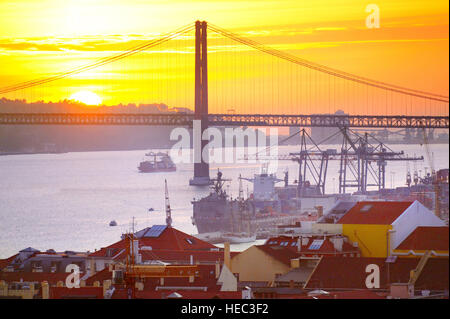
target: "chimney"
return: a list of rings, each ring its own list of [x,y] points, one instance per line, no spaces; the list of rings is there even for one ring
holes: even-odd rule
[[[194,265],[193,255],[190,255],[190,265]]]
[[[309,242],[309,238],[307,237],[301,237],[301,242],[302,246],[307,246]]]
[[[104,280],[103,283],[103,296],[105,296],[107,291],[111,286],[111,280]]]
[[[330,238],[330,240],[333,244],[335,249],[340,252],[344,249],[343,248],[344,238],[340,236],[337,236]]]
[[[95,273],[95,262],[93,258],[92,257],[89,261],[90,271],[90,276],[91,276],[95,275],[96,271]]]
[[[164,286],[164,277],[161,277],[160,280],[160,285],[163,286]]]
[[[134,263],[137,264],[141,262],[139,254],[139,240],[135,239],[133,241],[133,249]]]
[[[297,242],[297,251],[300,252],[301,252],[302,241],[302,237],[300,237],[302,236],[298,237]]]
[[[43,281],[41,284],[42,290],[42,299],[49,299],[49,285],[47,281]]]
[[[296,259],[292,259],[290,260],[291,268],[292,269],[301,267],[300,266],[300,258],[294,258]]]
[[[230,251],[230,244],[229,242],[225,242],[224,245],[224,264],[231,272],[231,268]]]
[[[414,296],[414,286],[407,283],[392,283],[390,286],[390,294],[391,298],[398,299],[406,299]]]
[[[139,291],[143,291],[144,289],[144,283],[142,282],[136,282],[135,284],[135,288]]]

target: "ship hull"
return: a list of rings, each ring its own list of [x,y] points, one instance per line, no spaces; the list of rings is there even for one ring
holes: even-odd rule
[[[142,173],[148,173],[165,172],[172,172],[176,171],[176,168],[144,168],[138,167],[139,171]]]

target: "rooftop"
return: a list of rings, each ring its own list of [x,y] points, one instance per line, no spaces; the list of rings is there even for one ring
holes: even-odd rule
[[[424,226],[419,226],[395,249],[402,250],[434,250],[449,251],[449,227],[447,226],[438,227]]]
[[[408,283],[410,276],[410,271],[416,268],[420,258],[399,258],[393,263],[386,263],[386,258],[364,258],[342,257],[329,257],[322,259],[312,273],[310,278],[305,287],[312,289],[318,288],[326,290],[329,289],[366,289],[365,281],[368,274],[366,270],[367,265],[372,264],[378,265],[380,270],[380,289],[388,289],[387,280],[389,274],[389,283]],[[448,258],[433,258],[429,259],[415,285],[415,289],[443,290],[448,289],[449,283],[449,271]]]
[[[414,202],[384,201],[364,201],[356,203],[342,218],[340,218],[337,223],[340,224],[369,224],[390,225]]]
[[[183,251],[192,250],[204,250],[217,249],[217,247],[178,230],[172,227],[166,227],[163,225],[156,225],[137,232],[135,235],[139,241],[139,248],[147,247],[153,251],[156,250],[185,250]],[[128,239],[123,239],[109,246],[103,248],[89,255],[91,257],[113,257],[118,254],[123,250],[128,247]]]

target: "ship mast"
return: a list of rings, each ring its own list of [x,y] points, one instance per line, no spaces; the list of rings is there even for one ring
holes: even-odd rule
[[[242,179],[240,174],[239,176],[239,200],[243,201],[242,200],[244,199],[243,190]]]
[[[166,223],[167,227],[171,227],[172,221],[171,215],[171,211],[169,199],[168,189],[167,184],[167,180],[165,180],[165,197],[166,215]]]

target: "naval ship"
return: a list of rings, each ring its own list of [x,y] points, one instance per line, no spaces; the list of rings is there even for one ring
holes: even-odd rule
[[[254,179],[250,179],[240,178],[239,197],[234,199],[227,194],[223,187],[228,180],[223,178],[222,172],[218,171],[216,178],[212,180],[213,184],[209,195],[201,199],[192,201],[193,207],[192,223],[196,226],[199,234],[208,233],[240,233],[253,234],[268,231],[280,224],[294,223],[299,219],[291,209],[284,209],[283,202],[275,191],[274,184],[282,180],[277,179],[275,175],[264,172],[255,175]],[[254,183],[254,190],[252,196],[244,199],[242,188],[242,180],[247,180]]]

